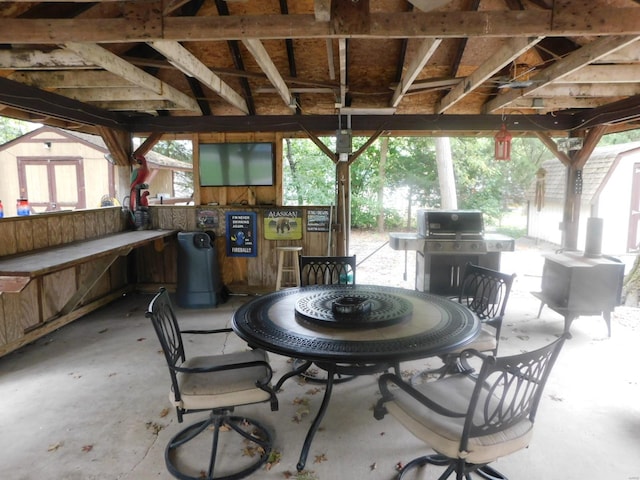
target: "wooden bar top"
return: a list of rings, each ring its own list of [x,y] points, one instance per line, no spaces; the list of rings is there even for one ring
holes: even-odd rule
[[[177,233],[175,230],[143,230],[139,231],[127,231],[88,240],[66,244],[8,257],[0,257],[0,277],[28,277],[33,278],[51,272],[70,267],[83,262],[92,257],[98,257],[122,253],[132,249]]]

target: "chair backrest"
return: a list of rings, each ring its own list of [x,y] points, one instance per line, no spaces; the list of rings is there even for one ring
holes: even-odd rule
[[[316,285],[343,284],[355,284],[356,268],[356,258],[354,254],[353,256],[299,256],[299,263],[301,282],[301,286]]]
[[[171,376],[173,390],[178,399],[180,397],[175,367],[178,366],[185,361],[185,352],[181,332],[167,291],[163,286],[152,300],[149,305],[145,316],[150,319],[160,342]]]
[[[505,311],[512,285],[516,275],[503,273],[498,271],[472,264],[468,262],[465,267],[458,300],[469,308],[482,320],[502,319]]]
[[[527,417],[533,424],[540,400],[548,377],[564,343],[566,336],[563,335],[552,343],[533,351],[515,355],[502,357],[488,356],[484,359],[466,415],[460,451],[466,451],[468,438],[488,435],[504,431]]]

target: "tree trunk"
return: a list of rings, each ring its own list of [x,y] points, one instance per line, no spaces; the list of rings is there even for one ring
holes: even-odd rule
[[[436,137],[436,160],[441,197],[441,208],[446,210],[450,209],[454,210],[458,208],[457,203],[456,187],[451,150],[450,139],[447,137]]]
[[[378,221],[377,223],[379,232],[384,232],[385,225],[384,221],[385,217],[384,204],[384,198],[385,172],[388,150],[389,137],[382,137],[380,144],[380,151],[379,174],[380,182],[377,193],[378,211]]]

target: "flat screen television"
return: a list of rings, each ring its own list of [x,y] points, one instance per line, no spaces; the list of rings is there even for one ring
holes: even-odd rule
[[[272,186],[275,182],[275,165],[274,144],[267,142],[254,142],[252,143],[205,143],[199,145],[199,164],[200,186]]]

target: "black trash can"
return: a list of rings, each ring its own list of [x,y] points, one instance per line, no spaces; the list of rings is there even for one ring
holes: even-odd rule
[[[222,287],[216,249],[215,249],[213,232],[178,232],[178,268],[176,297],[178,305],[185,308],[196,308],[215,307],[219,303],[218,294]]]

